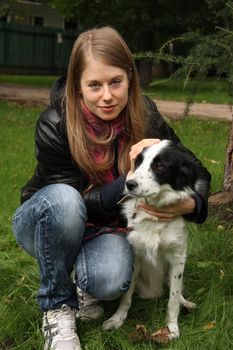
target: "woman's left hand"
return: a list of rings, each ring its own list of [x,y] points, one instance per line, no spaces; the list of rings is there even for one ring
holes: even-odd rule
[[[148,147],[154,144],[156,144],[160,142],[162,140],[158,139],[151,138],[149,139],[143,139],[132,146],[129,155],[131,167],[127,175],[127,179],[128,178],[133,174],[134,170],[134,164],[135,160],[139,153],[141,153],[145,147]]]
[[[185,215],[186,214],[190,214],[194,212],[196,204],[194,199],[190,196],[188,199],[176,203],[162,208],[159,208],[142,203],[139,203],[138,208],[148,213],[158,219],[158,221],[164,222],[168,222],[172,221],[179,216]]]

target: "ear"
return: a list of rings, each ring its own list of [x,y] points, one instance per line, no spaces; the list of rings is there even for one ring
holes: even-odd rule
[[[184,160],[181,160],[180,167],[180,173],[185,182],[188,185],[192,188],[194,188],[194,186],[196,179],[196,171],[195,166],[192,162]]]
[[[180,168],[181,173],[185,176],[189,176],[190,174],[190,168],[191,168],[190,166],[191,164],[185,161],[181,161]]]

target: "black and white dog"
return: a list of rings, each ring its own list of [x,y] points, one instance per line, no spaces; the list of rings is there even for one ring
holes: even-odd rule
[[[162,293],[162,287],[164,276],[168,275],[170,291],[167,314],[168,339],[173,339],[179,337],[178,319],[180,304],[193,309],[196,305],[184,299],[182,295],[182,282],[186,256],[186,223],[182,215],[171,222],[161,222],[153,216],[137,207],[138,203],[143,202],[159,208],[184,200],[193,194],[200,169],[200,165],[186,152],[182,148],[167,140],[163,140],[159,143],[146,148],[137,157],[135,161],[135,172],[126,180],[126,193],[131,198],[124,203],[123,211],[127,218],[128,224],[132,229],[128,236],[128,240],[132,244],[135,254],[135,269],[129,290],[121,299],[120,306],[114,315],[103,324],[103,330],[110,330],[119,328],[126,319],[135,287],[139,295],[144,298],[158,298]]]

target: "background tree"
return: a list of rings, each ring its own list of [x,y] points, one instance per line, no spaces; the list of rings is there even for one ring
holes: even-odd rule
[[[189,0],[188,2],[185,0],[126,0],[95,0],[91,1],[87,0],[54,0],[50,2],[59,10],[63,13],[66,18],[77,20],[82,30],[95,26],[112,25],[121,33],[128,43],[133,51],[148,50],[157,50],[166,40],[189,31],[197,30],[203,34],[209,33],[214,31],[214,25],[224,25],[226,20],[225,0]]]

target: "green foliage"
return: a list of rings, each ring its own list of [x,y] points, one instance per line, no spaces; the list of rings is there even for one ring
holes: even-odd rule
[[[216,5],[215,0],[191,0],[187,2],[186,0],[179,0],[175,1],[171,0],[127,0],[111,0],[107,1],[103,0],[96,0],[92,1],[86,0],[70,0],[66,1],[60,0],[54,0],[50,2],[68,18],[76,19],[82,29],[86,29],[97,26],[110,25],[116,28],[123,36],[129,44],[132,50],[155,50],[160,47],[163,42],[173,37],[189,31],[193,31],[197,28],[200,33],[210,33],[214,31],[214,25],[224,25],[229,20],[225,10],[225,0],[218,0]]]
[[[209,76],[216,76],[218,80],[221,77],[225,77],[228,82],[228,94],[231,98],[228,104],[232,104],[233,92],[233,67],[232,63],[233,59],[233,0],[227,2],[215,0],[205,0],[211,15],[215,7],[215,20],[211,16],[212,30],[207,31],[207,35],[199,26],[197,31],[188,31],[179,36],[174,36],[168,40],[156,51],[139,51],[134,54],[135,60],[147,60],[156,62],[164,61],[172,65],[174,73],[169,77],[172,79],[184,79],[184,89],[189,81],[189,88],[192,83],[192,88],[190,91],[190,95],[187,101],[188,102],[187,111],[193,96],[199,88],[201,82]],[[218,24],[215,28],[213,24]]]
[[[1,200],[0,215],[0,318],[1,322],[0,343],[0,350],[12,349],[17,350],[43,350],[43,340],[41,334],[41,313],[36,302],[36,298],[39,282],[37,265],[34,259],[26,254],[16,243],[12,233],[11,218],[19,202],[20,189],[31,176],[35,164],[33,139],[35,124],[41,109],[24,107],[12,103],[0,102],[0,118],[1,122],[0,137],[1,161],[0,166],[1,176],[0,189]],[[189,225],[189,241],[188,258],[184,282],[184,292],[185,296],[198,304],[197,310],[187,315],[181,313],[180,318],[181,338],[166,346],[165,349],[182,350],[217,350],[221,349],[229,350],[233,349],[232,334],[233,304],[232,297],[232,280],[233,234],[232,226],[227,222],[229,214],[233,212],[233,208],[227,207],[219,213],[213,213],[204,225]],[[145,324],[149,331],[153,332],[164,324],[168,295],[166,290],[164,296],[158,301],[140,299],[135,295],[128,319],[123,327],[116,331],[110,333],[102,331],[101,326],[102,321],[87,323],[76,322],[81,341],[83,350],[152,350],[156,348],[155,344],[145,343],[133,344],[128,340],[128,335],[135,330],[136,324]],[[224,161],[223,146],[229,128],[229,124],[213,121],[198,121],[192,118],[177,122],[172,122],[172,126],[184,142],[186,146],[191,148],[209,169],[213,176],[212,190],[215,191],[221,188],[221,177]],[[105,317],[109,317],[117,307],[119,301],[103,303],[106,313]],[[208,329],[208,324],[214,321],[213,328]]]
[[[216,92],[221,92],[222,88],[222,78],[224,77],[226,84],[224,89],[228,96],[227,101],[228,105],[232,105],[233,101],[233,31],[219,29],[219,32],[215,34],[204,36],[197,33],[188,33],[179,38],[174,39],[164,44],[158,52],[147,52],[135,54],[135,59],[162,60],[173,64],[174,72],[169,78],[174,81],[175,85],[177,81],[183,81],[183,90],[186,91],[187,112],[191,103],[196,99],[195,94],[200,92],[203,85],[207,82],[210,75],[215,77],[214,83],[212,87],[212,99],[216,101],[219,97],[215,98]],[[170,53],[167,53],[167,47],[172,43],[176,49],[178,42],[183,44],[188,51],[187,53],[178,55]],[[153,86],[153,82],[148,89],[151,90]]]

